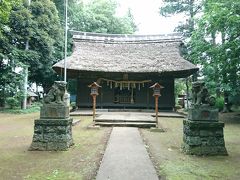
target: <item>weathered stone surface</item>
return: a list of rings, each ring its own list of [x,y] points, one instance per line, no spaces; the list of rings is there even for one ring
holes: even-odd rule
[[[198,156],[207,155],[228,155],[225,146],[191,146],[187,144],[183,144],[182,147],[183,152],[190,155],[200,155]]]
[[[36,150],[43,151],[47,149],[47,144],[48,143],[44,142],[33,141],[29,149],[30,150]]]
[[[223,137],[224,136],[223,131],[223,129],[219,129],[215,131],[215,135],[218,136]]]
[[[36,125],[34,129],[34,134],[41,134],[43,130],[42,131],[42,126],[40,126]]]
[[[65,142],[61,143],[62,142],[57,143],[53,142],[49,142],[47,145],[47,150],[65,150],[69,148],[67,147],[71,146],[67,143],[63,143]]]
[[[62,104],[45,104],[45,105],[41,107],[40,116],[41,119],[64,119],[69,118],[69,114],[70,112],[69,107]]]
[[[183,123],[183,125],[185,125],[191,129],[192,128],[194,129],[199,128],[199,129],[203,128],[203,129],[205,128],[210,129],[208,128],[217,129],[222,128],[224,127],[224,123],[222,122],[218,122],[200,121],[184,120]]]
[[[183,136],[183,142],[189,145],[196,145],[194,146],[198,145],[201,145],[202,143],[201,138],[198,136]]]
[[[34,121],[35,125],[38,125],[42,127],[44,125],[53,126],[57,127],[55,126],[64,126],[69,125],[72,121],[72,119],[70,118],[66,119],[38,119]]]
[[[184,153],[194,155],[227,155],[227,151],[225,147],[224,137],[223,132],[224,123],[220,122],[204,121],[198,121],[184,120],[183,123],[183,142],[182,149]]]
[[[43,142],[43,134],[39,134],[35,133],[33,136],[33,142]]]
[[[72,119],[68,118],[69,119],[41,119],[35,120],[34,133],[32,142],[31,146],[28,150],[38,150],[42,151],[51,150],[66,150],[71,146],[73,145],[72,132]]]
[[[184,135],[193,136],[198,136],[200,132],[198,131],[193,131],[191,127],[186,125],[184,126],[183,127],[183,131]]]
[[[49,92],[44,98],[44,102],[40,112],[40,119],[34,120],[34,133],[32,143],[29,150],[66,150],[73,144],[72,133],[72,120],[69,116],[69,109],[68,96],[65,100],[65,95],[67,95],[66,86],[66,82],[60,81],[56,81],[52,87]]]
[[[52,105],[61,104],[68,106],[69,106],[69,103],[66,101],[70,100],[67,98],[69,97],[67,91],[66,92],[66,87],[67,83],[64,81],[55,81],[54,83],[47,94],[44,98],[43,101],[44,105],[49,104],[54,104]]]
[[[194,121],[218,121],[218,109],[216,109],[208,106],[206,107],[202,107],[189,109],[188,115],[188,119]]]
[[[193,82],[193,105],[191,109],[189,109],[188,115],[188,119],[183,121],[183,142],[182,149],[186,154],[199,155],[227,155],[227,151],[225,147],[224,136],[223,131],[224,123],[218,121],[218,109],[214,108],[215,101],[214,97],[210,96],[204,82],[200,81]]]

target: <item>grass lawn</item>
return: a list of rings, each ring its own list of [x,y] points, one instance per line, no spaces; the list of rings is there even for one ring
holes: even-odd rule
[[[104,152],[105,147],[112,128],[90,129],[86,127],[92,123],[92,117],[73,117],[81,120],[80,124],[73,127],[73,137],[75,144],[69,151],[55,152],[27,151],[30,145],[32,140],[34,119],[39,118],[39,112],[27,114],[14,114],[0,113],[0,179],[7,180],[17,179],[36,180],[48,179],[53,180],[68,180],[94,179]],[[167,131],[163,133],[155,132],[151,132],[147,129],[141,129],[140,131],[145,142],[148,150],[158,172],[159,176],[163,179],[168,179],[172,180],[179,179],[188,180],[201,179],[240,179],[240,115],[235,113],[221,115],[221,120],[225,122],[225,141],[229,156],[223,156],[203,157],[191,156],[183,154],[180,149],[182,141],[183,130],[182,129],[182,118],[160,118],[160,122]]]
[[[219,119],[225,122],[225,126],[224,131],[226,148],[230,156],[221,156],[203,157],[191,156],[183,154],[180,149],[182,141],[183,131],[182,129],[183,127],[182,123],[183,119],[175,118],[160,118],[160,122],[167,131],[163,133],[154,132],[144,129],[141,130],[142,137],[143,137],[149,152],[155,165],[159,175],[164,179],[177,180],[204,180],[211,179],[236,180],[240,179],[240,115],[236,113],[231,113],[229,114],[221,115]]]
[[[78,179],[76,180],[87,179],[94,179],[101,160],[103,155],[107,140],[111,131],[111,128],[101,128],[100,130],[94,129],[87,129],[87,125],[91,124],[92,118],[90,117],[73,117],[82,121],[79,124],[73,127],[73,137],[75,145],[68,150],[70,151],[55,152],[27,151],[32,141],[34,120],[39,118],[39,112],[35,113],[27,114],[12,114],[0,113],[0,179],[6,180],[19,179],[43,180],[44,179],[57,180]]]

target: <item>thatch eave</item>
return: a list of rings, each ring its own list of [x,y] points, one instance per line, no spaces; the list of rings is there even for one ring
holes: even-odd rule
[[[67,68],[70,74],[74,75],[85,72],[100,73],[124,73],[149,74],[168,75],[176,77],[185,77],[191,75],[199,69],[195,65],[183,59],[180,55],[179,48],[181,44],[181,38],[174,35],[169,36],[153,35],[152,36],[122,35],[90,34],[80,34],[74,34],[74,51],[72,55],[67,58]],[[64,59],[54,65],[53,69],[59,73],[64,67]]]

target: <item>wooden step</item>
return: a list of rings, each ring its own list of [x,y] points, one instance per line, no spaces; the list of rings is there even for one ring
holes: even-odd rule
[[[114,122],[121,123],[119,122],[126,123],[126,122],[135,123],[139,122],[146,123],[154,123],[157,121],[153,120],[144,120],[130,119],[100,119],[98,118],[94,121],[99,122],[103,122],[116,123]]]
[[[110,126],[119,127],[134,127],[147,128],[156,127],[156,123],[155,122],[153,123],[136,122],[95,122],[95,126],[96,125],[107,127],[112,127]]]

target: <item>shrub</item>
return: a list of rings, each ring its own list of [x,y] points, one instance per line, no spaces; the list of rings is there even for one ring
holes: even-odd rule
[[[15,97],[8,97],[7,99],[6,97],[6,102],[9,106],[11,109],[15,108],[19,106],[19,100]]]
[[[224,107],[224,97],[218,97],[216,100],[215,107],[219,109],[219,111],[222,111]]]

